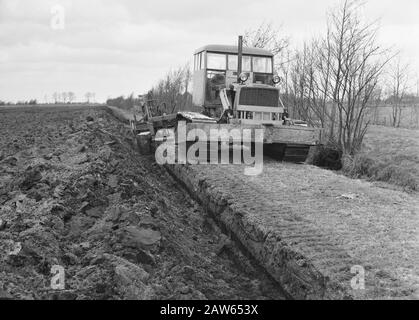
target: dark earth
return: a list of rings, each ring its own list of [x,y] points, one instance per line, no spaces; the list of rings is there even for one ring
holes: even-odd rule
[[[140,156],[133,148],[129,128],[112,117],[104,107],[28,107],[0,109],[0,299],[184,299],[284,299],[281,288],[240,251],[234,242],[218,228],[211,218],[161,166],[155,164],[153,156]],[[54,290],[51,285],[53,266],[62,266],[65,271],[65,290]]]

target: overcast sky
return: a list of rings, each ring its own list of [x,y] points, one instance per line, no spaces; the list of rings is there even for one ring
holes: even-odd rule
[[[327,10],[339,4],[340,0],[212,0],[208,1],[188,0],[160,0],[146,1],[124,0],[0,0],[0,100],[12,101],[35,98],[43,102],[46,94],[49,100],[54,92],[73,91],[80,100],[87,91],[95,92],[97,100],[104,101],[109,97],[134,92],[138,94],[146,92],[154,83],[168,71],[191,60],[194,49],[209,43],[235,44],[238,35],[243,33],[245,29],[257,27],[262,21],[271,22],[278,27],[282,25],[284,33],[291,37],[291,46],[298,46],[303,40],[319,34],[324,30]],[[416,78],[419,71],[419,0],[369,0],[365,8],[365,16],[370,20],[381,19],[380,41],[387,46],[395,45],[403,51],[404,58],[412,65],[412,73]],[[64,30],[51,10],[58,5],[65,9]]]

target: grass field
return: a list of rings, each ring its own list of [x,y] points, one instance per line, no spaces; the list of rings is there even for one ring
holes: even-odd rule
[[[344,161],[344,169],[345,173],[353,177],[366,177],[372,180],[387,182],[402,187],[407,190],[415,191],[419,191],[419,130],[401,129],[379,126],[372,126],[366,136],[362,152],[349,162]]]
[[[418,103],[413,105],[409,106],[403,108],[401,117],[400,126],[402,128],[415,129],[419,129],[419,107]],[[381,126],[391,126],[392,122],[392,107],[384,105],[379,107],[376,114],[374,119],[373,112],[371,112],[370,117],[371,122]]]

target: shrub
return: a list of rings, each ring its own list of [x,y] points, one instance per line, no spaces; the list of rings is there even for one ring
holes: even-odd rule
[[[342,163],[341,161],[342,157],[342,153],[333,148],[325,146],[320,146],[312,149],[309,156],[308,163],[324,168],[334,170],[338,170],[342,169]]]
[[[348,176],[355,178],[368,178],[372,180],[380,181],[390,183],[405,188],[405,189],[414,191],[419,190],[419,182],[416,177],[417,173],[408,168],[396,163],[390,159],[373,159],[364,154],[359,154],[353,157],[351,156],[344,156],[342,160],[343,172]]]

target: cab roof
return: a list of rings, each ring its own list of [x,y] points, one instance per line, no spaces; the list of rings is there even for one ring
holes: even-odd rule
[[[196,50],[194,54],[197,54],[204,51],[220,53],[225,53],[238,54],[238,46],[226,45],[207,45]],[[249,47],[243,47],[243,54],[248,55],[264,56],[269,57],[273,57],[273,54],[269,51],[264,49]]]

